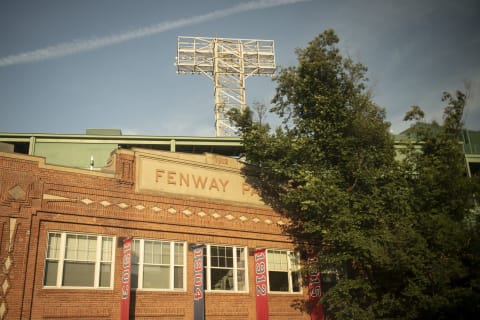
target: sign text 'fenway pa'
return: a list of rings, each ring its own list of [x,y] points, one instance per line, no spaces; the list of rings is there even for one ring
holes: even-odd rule
[[[216,165],[199,165],[191,161],[187,162],[179,161],[166,161],[160,157],[154,158],[139,157],[137,161],[137,191],[142,192],[146,191],[149,192],[160,193],[164,192],[197,197],[222,199],[223,200],[248,203],[258,205],[264,205],[256,191],[246,180],[239,169],[224,167]]]

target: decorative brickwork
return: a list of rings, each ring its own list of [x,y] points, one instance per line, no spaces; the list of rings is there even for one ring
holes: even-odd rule
[[[166,169],[160,165],[155,171],[155,159],[166,155],[137,150],[117,150],[112,158],[112,166],[102,171],[84,170],[46,165],[43,159],[9,153],[0,153],[0,261],[3,272],[0,276],[0,319],[119,319],[120,311],[122,250],[119,244],[126,237],[183,243],[187,247],[199,243],[246,248],[245,252],[261,247],[290,250],[294,249],[294,243],[281,231],[288,221],[264,205],[257,205],[258,200],[250,201],[248,197],[256,197],[246,185],[242,186],[242,180],[233,176],[240,173],[234,160],[210,155],[204,158],[178,154],[166,156],[172,164],[172,156],[180,165],[178,171],[173,164]],[[54,241],[47,247],[49,236],[63,234],[97,236],[113,239],[111,284],[100,288],[63,286],[55,277],[58,265],[46,263],[52,257],[58,257]],[[193,319],[193,253],[185,249],[185,286],[178,290],[159,290],[143,289],[131,290],[130,319]],[[246,254],[246,292],[207,291],[205,295],[206,319],[255,319],[255,284],[252,254]],[[269,296],[270,319],[308,319],[308,316],[290,307],[296,300],[305,298],[304,294],[276,293]],[[143,180],[150,171],[157,173],[146,191],[137,190],[137,181],[143,173]],[[143,170],[137,162],[139,156],[144,157],[148,154],[149,171]],[[231,201],[232,195],[222,196],[228,192],[243,192],[238,201]],[[242,188],[232,189],[237,181]]]
[[[115,176],[119,184],[121,184],[130,186],[134,184],[134,160],[133,155],[120,152],[122,150],[118,150],[120,151],[116,153],[115,162],[116,169],[115,172]]]
[[[16,218],[9,218],[8,220],[6,219],[1,222],[2,240],[2,244],[6,247],[1,249],[0,255],[2,263],[2,274],[0,277],[0,284],[1,288],[0,295],[0,319],[6,319],[7,314],[8,310],[8,304],[9,300],[7,297],[11,284],[10,273],[12,268],[14,264],[14,257],[13,253],[15,242],[15,237],[18,227]],[[3,239],[3,235],[5,232],[6,239]]]

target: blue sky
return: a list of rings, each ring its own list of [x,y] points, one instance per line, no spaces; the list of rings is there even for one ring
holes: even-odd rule
[[[228,0],[187,1],[183,0],[50,0],[34,1],[0,0],[0,132],[43,133],[84,133],[86,128],[119,128],[124,134],[194,136],[214,136],[213,82],[204,75],[176,74],[175,61],[178,36],[193,36],[235,38],[255,38],[275,41],[276,61],[279,66],[296,65],[295,48],[306,46],[311,39],[328,28],[333,28],[340,37],[342,52],[367,66],[374,101],[385,108],[395,134],[408,127],[401,119],[412,104],[418,104],[426,111],[428,118],[441,121],[444,105],[441,101],[442,92],[463,89],[465,79],[471,84],[471,97],[467,105],[464,120],[468,128],[480,131],[480,2],[476,0],[377,0],[298,1],[292,0],[238,1]],[[247,101],[269,104],[277,85],[268,77],[249,77],[246,82]],[[273,114],[266,117],[273,121]]]

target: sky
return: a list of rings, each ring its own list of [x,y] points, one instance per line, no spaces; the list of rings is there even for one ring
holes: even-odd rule
[[[35,133],[84,134],[87,128],[120,128],[125,135],[188,136],[215,136],[213,80],[202,74],[177,74],[175,63],[178,36],[187,36],[274,40],[277,66],[285,67],[297,65],[296,48],[304,48],[316,35],[332,27],[339,37],[342,54],[368,66],[369,87],[373,94],[373,101],[384,108],[393,133],[399,133],[410,126],[402,120],[411,105],[419,105],[426,113],[427,119],[441,122],[445,104],[440,100],[444,91],[464,90],[467,83],[470,92],[463,119],[467,128],[480,131],[480,1],[476,0],[309,0],[205,0],[199,1],[177,0],[0,0],[0,132]],[[257,102],[269,105],[277,85],[269,76],[249,77],[246,81],[247,105]],[[267,119],[275,125],[275,115],[267,115]]]

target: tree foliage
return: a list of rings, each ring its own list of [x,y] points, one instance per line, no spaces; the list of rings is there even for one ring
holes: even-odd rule
[[[338,47],[339,39],[333,30],[327,30],[313,39],[305,49],[297,49],[298,65],[281,69],[275,80],[278,85],[271,110],[283,120],[282,125],[272,131],[267,124],[255,122],[251,111],[230,113],[231,119],[237,124],[244,143],[246,160],[255,168],[256,179],[251,181],[260,191],[264,200],[280,213],[289,218],[290,224],[285,228],[303,252],[314,251],[318,253],[321,269],[338,272],[338,283],[321,298],[332,319],[439,319],[460,308],[468,314],[479,311],[478,286],[478,250],[479,246],[478,227],[464,223],[472,205],[473,181],[466,179],[460,146],[456,140],[465,101],[461,92],[455,98],[446,92],[444,99],[447,104],[442,130],[421,128],[416,137],[422,139],[422,144],[416,144],[406,149],[404,162],[395,161],[395,146],[383,108],[374,104],[367,88],[366,67],[342,55]],[[405,119],[420,121],[425,114],[416,106]]]
[[[445,318],[467,319],[474,318],[480,311],[480,263],[480,244],[478,218],[478,208],[475,204],[475,195],[479,194],[479,177],[466,177],[465,162],[462,146],[459,141],[463,124],[461,119],[466,102],[466,95],[458,90],[454,96],[447,92],[443,92],[442,101],[447,104],[444,109],[444,120],[441,125],[435,122],[427,125],[422,121],[418,121],[410,130],[409,134],[421,147],[420,152],[413,143],[405,152],[406,160],[402,163],[408,187],[411,210],[416,218],[415,230],[422,238],[427,249],[422,272],[416,278],[418,287],[423,288],[418,294],[424,306],[418,310],[423,319],[441,319]],[[427,275],[424,279],[420,278],[423,274]]]

